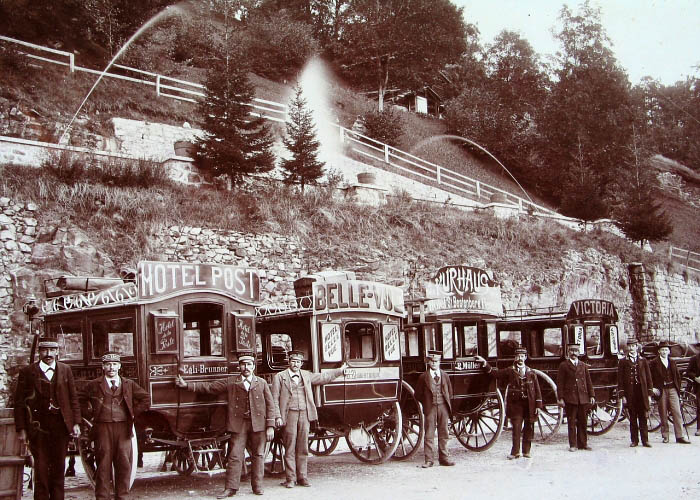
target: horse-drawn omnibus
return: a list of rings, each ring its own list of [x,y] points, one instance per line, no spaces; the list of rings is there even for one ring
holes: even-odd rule
[[[424,432],[423,414],[414,396],[414,390],[418,377],[425,371],[428,350],[442,351],[440,368],[448,374],[453,390],[452,408],[453,414],[453,430],[460,443],[470,450],[482,451],[491,447],[499,437],[504,424],[504,400],[494,380],[475,359],[476,354],[488,359],[495,356],[495,342],[496,322],[502,312],[500,288],[482,269],[464,266],[448,266],[440,269],[425,288],[425,297],[407,300],[407,314],[401,333],[401,349],[403,368],[403,388],[401,404],[404,416],[404,429],[402,441],[394,459],[408,459],[420,448]]]
[[[348,365],[344,375],[325,385],[312,388],[319,418],[310,431],[310,451],[317,455],[328,455],[335,449],[340,437],[344,437],[352,453],[361,461],[381,464],[393,455],[398,445],[402,424],[402,416],[399,401],[401,386],[401,360],[399,342],[400,322],[405,312],[402,289],[380,283],[355,279],[354,273],[326,271],[299,278],[294,283],[296,299],[262,305],[256,309],[256,331],[259,354],[258,374],[271,383],[275,374],[287,368],[289,351],[299,350],[305,353],[304,369],[318,373],[337,368],[345,361]],[[273,445],[273,460],[282,458],[281,440],[277,439]]]
[[[596,401],[588,416],[588,431],[593,434],[601,434],[610,430],[621,414],[621,401],[617,397],[618,331],[618,314],[613,302],[597,299],[573,301],[568,310],[560,307],[508,310],[497,323],[495,342],[496,346],[497,366],[502,367],[511,364],[514,358],[514,349],[521,345],[528,350],[528,364],[538,374],[545,407],[536,426],[537,437],[544,441],[559,430],[563,416],[563,409],[557,405],[556,379],[559,365],[566,357],[566,344],[573,341],[580,345],[580,359],[589,365]]]
[[[175,470],[182,474],[223,466],[222,451],[229,436],[226,432],[226,395],[210,396],[179,389],[174,382],[178,372],[188,381],[211,381],[238,372],[237,351],[255,348],[255,306],[259,304],[259,275],[255,269],[217,264],[150,262],[140,262],[136,274],[123,279],[62,277],[45,282],[46,299],[42,305],[45,334],[56,338],[59,344],[59,359],[71,366],[79,390],[89,380],[102,374],[101,357],[106,351],[115,351],[121,354],[121,375],[134,380],[150,393],[151,407],[136,419],[133,453],[135,459],[137,444],[139,452],[168,451]],[[78,445],[82,463],[90,481],[94,481],[95,470],[94,443],[90,438],[89,409],[83,407],[84,428]],[[136,471],[137,461],[132,459],[132,482]]]

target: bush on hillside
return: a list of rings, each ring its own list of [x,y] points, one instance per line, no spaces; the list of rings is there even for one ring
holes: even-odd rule
[[[362,116],[366,131],[366,135],[380,142],[396,147],[399,145],[400,138],[403,134],[403,118],[400,113],[394,110],[390,107],[386,107],[384,111],[371,111],[367,112]]]

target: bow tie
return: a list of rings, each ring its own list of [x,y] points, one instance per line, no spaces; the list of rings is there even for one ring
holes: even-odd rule
[[[299,378],[299,375],[298,374],[294,374],[293,376],[292,374],[292,378]]]
[[[48,367],[45,371],[45,373],[48,373],[50,371],[55,371],[53,367]]]

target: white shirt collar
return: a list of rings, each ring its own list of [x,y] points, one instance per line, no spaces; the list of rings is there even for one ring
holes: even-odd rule
[[[54,370],[55,372],[56,367],[56,363],[54,360],[53,364],[49,365],[43,362],[43,360],[42,360],[40,361],[39,362],[39,366],[41,370],[45,373],[50,368]]]
[[[665,367],[668,367],[669,363],[669,358],[665,358],[660,357],[661,362],[663,363]]]
[[[439,370],[433,370],[431,367],[430,372],[430,374],[432,378],[435,378],[436,375],[439,379],[440,378],[440,374]]]
[[[121,384],[120,378],[121,377],[117,376],[113,378],[105,377],[105,381],[106,380],[108,386],[110,387],[112,386],[112,382],[113,380],[118,388]]]

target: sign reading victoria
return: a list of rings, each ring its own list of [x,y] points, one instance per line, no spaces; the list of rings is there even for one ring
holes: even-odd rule
[[[431,299],[427,303],[428,311],[436,314],[457,313],[469,313],[499,315],[503,313],[500,288],[489,276],[485,271],[477,268],[465,266],[447,266],[440,268],[432,280],[426,286],[426,298]]]

